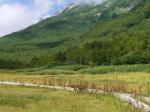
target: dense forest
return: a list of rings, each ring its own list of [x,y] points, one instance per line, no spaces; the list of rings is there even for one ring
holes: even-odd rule
[[[37,47],[30,47],[26,48],[25,46],[29,46],[27,45],[31,44],[28,35],[29,33],[31,37],[35,36],[34,31],[39,30],[33,28],[39,25],[32,26],[27,30],[32,29],[30,32],[28,31],[20,33],[13,34],[3,38],[7,38],[2,40],[2,45],[8,44],[10,42],[15,50],[10,48],[11,47],[6,48],[0,47],[1,60],[0,61],[0,68],[21,68],[30,67],[49,66],[55,64],[80,64],[96,66],[99,65],[111,65],[134,64],[146,64],[150,63],[150,0],[143,0],[126,13],[119,13],[113,8],[117,6],[122,7],[118,2],[114,7],[110,7],[104,10],[100,17],[93,20],[92,15],[90,17],[84,16],[83,20],[77,23],[68,22],[67,20],[63,21],[55,22],[49,24],[47,28],[52,32],[51,30],[55,31],[53,32],[59,31],[58,36],[62,35],[62,31],[64,35],[57,40],[49,41],[47,39],[41,43],[36,43],[35,39],[34,37],[31,43]],[[41,28],[46,25],[48,20],[44,20],[46,21],[39,23],[40,27]],[[69,12],[65,12],[58,16],[63,19]],[[17,40],[19,44],[12,44],[15,42],[9,38],[14,37],[15,34],[16,42]],[[25,56],[18,57],[18,53],[20,56],[22,50],[26,52]],[[23,33],[24,39],[29,39],[25,41],[19,38]],[[71,11],[76,13],[80,11],[76,8]],[[8,58],[1,58],[9,55],[15,53],[11,56],[7,59]],[[85,18],[89,20],[85,22],[87,23],[82,24]],[[83,14],[88,9],[83,10],[83,6],[82,8]],[[66,24],[70,26],[73,24],[71,30]],[[101,6],[102,8],[103,4],[94,8],[96,9]],[[64,30],[59,30],[64,28],[62,27],[68,27]],[[67,38],[73,35],[75,38]],[[21,44],[24,45],[21,49],[20,44]],[[40,37],[42,42],[44,38]],[[69,31],[76,29],[74,32]],[[82,28],[77,28],[81,25]],[[125,2],[130,3],[128,0]],[[72,15],[75,17],[78,15]],[[54,21],[52,17],[51,21]],[[72,35],[68,35],[69,32]],[[68,17],[70,20],[71,16]],[[71,15],[75,13],[70,13]],[[39,35],[44,35],[43,33]],[[126,5],[129,7],[129,4]]]

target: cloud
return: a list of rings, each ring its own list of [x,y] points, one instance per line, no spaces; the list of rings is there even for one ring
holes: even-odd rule
[[[93,3],[98,4],[102,3],[105,0],[0,0],[0,37],[23,29],[38,22],[39,22],[39,20],[47,18],[52,16],[56,14],[53,14],[59,10],[64,9],[67,5],[71,3],[84,4],[89,4]]]
[[[75,0],[75,3],[80,4],[94,4],[92,3],[97,4],[101,4],[101,3],[105,1],[103,0]]]
[[[49,0],[33,0],[33,2],[32,7],[29,7],[29,5],[23,4],[18,2],[12,3],[5,3],[1,2],[0,7],[0,36],[1,36],[17,31],[25,28],[35,23],[41,18],[43,17],[46,18],[46,16],[51,16],[48,13],[48,12],[53,6],[54,4],[55,3]]]
[[[59,4],[62,4],[66,1],[64,0],[57,0],[55,1]]]

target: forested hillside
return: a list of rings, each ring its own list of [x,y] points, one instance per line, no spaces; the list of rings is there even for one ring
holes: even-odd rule
[[[91,28],[87,33],[83,35],[81,41],[87,40],[85,41],[87,41],[83,46],[82,48],[77,47],[71,48],[66,51],[66,56],[67,60],[76,60],[76,62],[81,63],[86,63],[84,64],[92,63],[98,65],[122,64],[134,64],[139,63],[139,64],[143,63],[145,64],[150,63],[150,1],[145,1],[137,7],[136,7],[130,12],[122,16],[118,17],[114,19],[111,19],[102,23],[97,23],[95,27]]]
[[[77,5],[72,8],[66,8],[63,12],[56,16],[42,21],[39,23],[19,32],[14,33],[4,37],[0,39],[0,68],[14,68],[37,67],[46,65],[57,64],[81,64],[96,65],[131,64],[143,63],[142,64],[150,63],[150,0],[108,0],[102,4],[98,5]]]

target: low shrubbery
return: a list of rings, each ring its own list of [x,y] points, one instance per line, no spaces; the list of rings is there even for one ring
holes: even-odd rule
[[[113,66],[98,66],[90,68],[79,70],[80,73],[97,74],[104,74],[108,73],[121,72],[123,73],[128,72],[150,72],[150,64],[145,64],[147,65],[127,65]]]

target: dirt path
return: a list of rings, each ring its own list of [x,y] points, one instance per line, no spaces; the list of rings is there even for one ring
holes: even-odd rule
[[[138,100],[133,98],[131,94],[119,93],[114,93],[115,95],[116,96],[123,100],[128,102],[132,104],[134,107],[145,110],[146,111],[150,112],[150,106],[140,101],[138,101]]]
[[[142,97],[146,102],[150,103],[150,97]]]
[[[114,95],[115,96],[121,99],[122,100],[123,100],[133,105],[134,107],[145,110],[145,111],[150,112],[150,106],[144,103],[133,98],[131,94],[121,93],[113,93]],[[64,90],[74,92],[75,90],[75,89],[71,87],[55,86],[49,86],[45,85],[33,84],[25,83],[15,82],[11,82],[7,81],[5,82],[0,82],[0,85],[7,85],[16,86],[20,86],[35,87],[46,88],[53,89]],[[102,91],[93,89],[87,89],[86,92],[91,93],[101,94],[105,92]],[[150,98],[146,97],[142,97],[144,100],[145,98],[145,100],[150,102]]]

